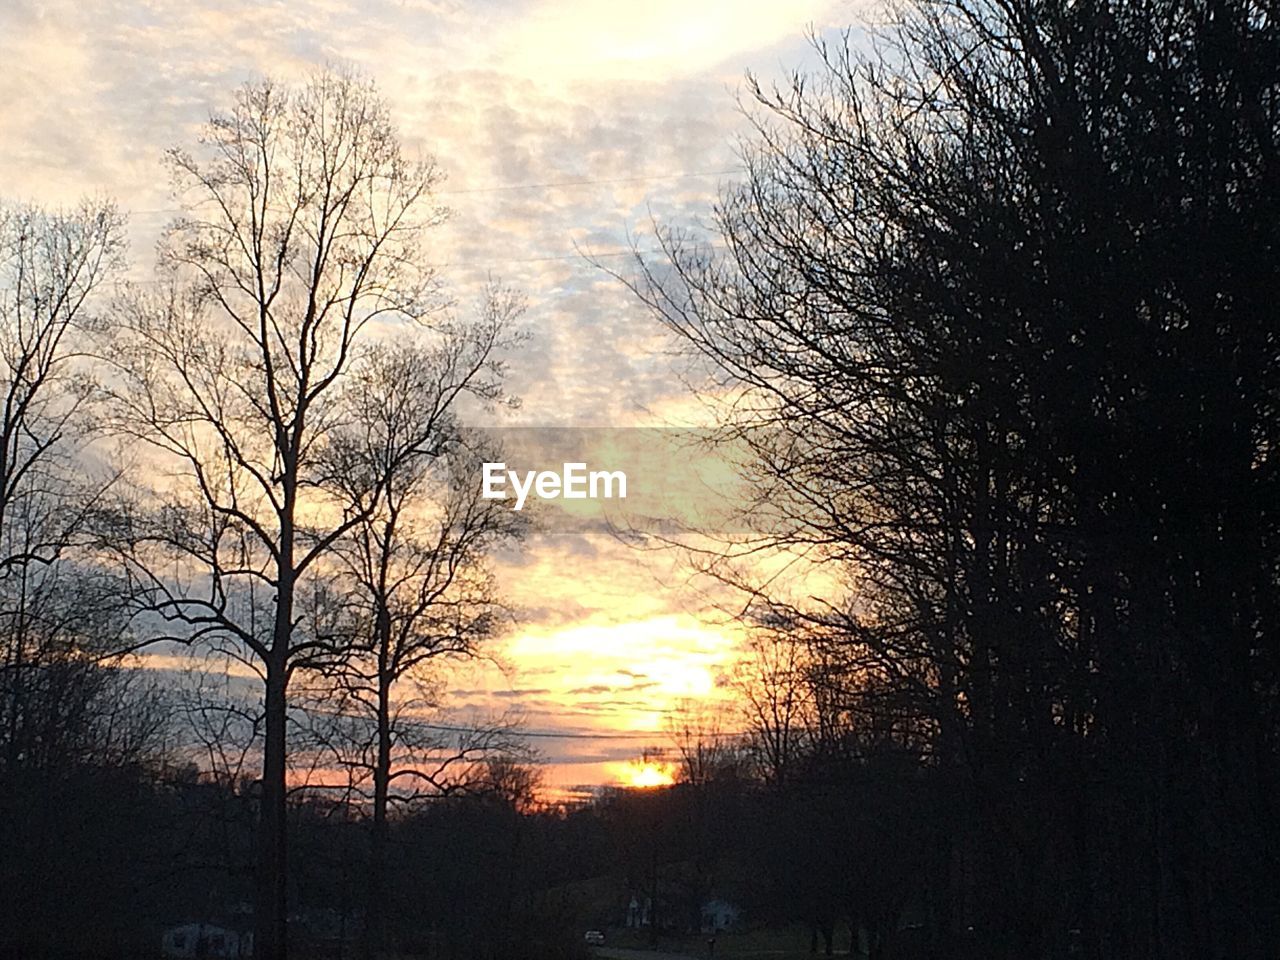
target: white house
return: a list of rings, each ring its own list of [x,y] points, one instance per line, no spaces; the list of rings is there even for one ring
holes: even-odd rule
[[[725,900],[717,898],[705,901],[701,907],[701,932],[706,933],[715,933],[736,928],[740,920],[740,911],[736,906]]]
[[[238,960],[252,956],[252,933],[241,933],[231,929],[209,924],[189,923],[166,930],[162,937],[161,948],[163,956],[170,958],[209,958],[215,960]]]
[[[638,928],[650,926],[652,902],[647,896],[642,900],[633,895],[630,899],[627,909],[625,924],[627,928]]]

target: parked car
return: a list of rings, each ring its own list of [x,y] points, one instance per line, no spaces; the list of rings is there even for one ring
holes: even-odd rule
[[[584,936],[584,941],[589,945],[603,945],[605,942],[605,937],[602,931],[598,930],[588,930]]]

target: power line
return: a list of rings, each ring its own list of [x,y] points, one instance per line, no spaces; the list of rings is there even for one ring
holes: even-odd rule
[[[660,731],[644,733],[634,732],[607,733],[599,732],[535,730],[526,730],[516,724],[505,730],[516,738],[599,741],[632,741],[653,743],[657,740],[668,739],[670,734]],[[400,718],[400,722],[406,722],[416,728],[452,733],[474,734],[484,728],[459,724],[449,724],[418,720],[410,716]],[[706,739],[737,739],[747,735],[742,732],[712,732],[702,735]],[[325,715],[341,719],[357,720],[362,718],[362,714],[347,714],[325,711]]]
[[[517,724],[508,731],[516,738],[603,741],[647,741],[651,743],[656,739],[662,739],[666,736],[662,732],[644,733],[623,733],[613,734],[572,731],[563,732],[542,730],[538,731],[523,730]],[[415,721],[409,718],[409,722],[420,728],[455,733],[476,733],[476,728],[459,725],[433,723],[422,721]]]

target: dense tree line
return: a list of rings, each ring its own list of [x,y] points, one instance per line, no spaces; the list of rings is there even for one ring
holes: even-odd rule
[[[1276,456],[1280,343],[1275,315],[1280,57],[1274,5],[1171,0],[1131,3],[952,0],[911,5],[873,44],[822,44],[823,72],[755,93],[757,136],[747,147],[748,179],[721,200],[717,256],[675,231],[662,234],[670,257],[631,282],[666,324],[708,365],[724,403],[723,438],[752,452],[751,538],[728,547],[728,558],[769,547],[799,552],[839,573],[843,593],[799,602],[751,579],[750,566],[721,558],[708,569],[752,592],[748,617],[770,642],[797,644],[813,696],[809,760],[777,767],[778,781],[873,776],[869,742],[911,759],[916,776],[941,788],[942,851],[932,858],[933,915],[927,923],[937,949],[974,930],[987,956],[1040,957],[1064,942],[1095,958],[1270,957],[1280,943],[1276,912],[1280,553]],[[868,831],[834,809],[831,832],[850,867],[879,847],[878,829],[917,843],[936,829],[896,808]],[[841,882],[846,897],[868,888],[853,868]]]

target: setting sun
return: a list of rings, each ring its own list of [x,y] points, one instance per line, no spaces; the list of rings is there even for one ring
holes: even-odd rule
[[[627,764],[620,778],[625,787],[643,789],[669,786],[674,783],[674,777],[670,765],[648,761],[643,762],[634,762]]]

